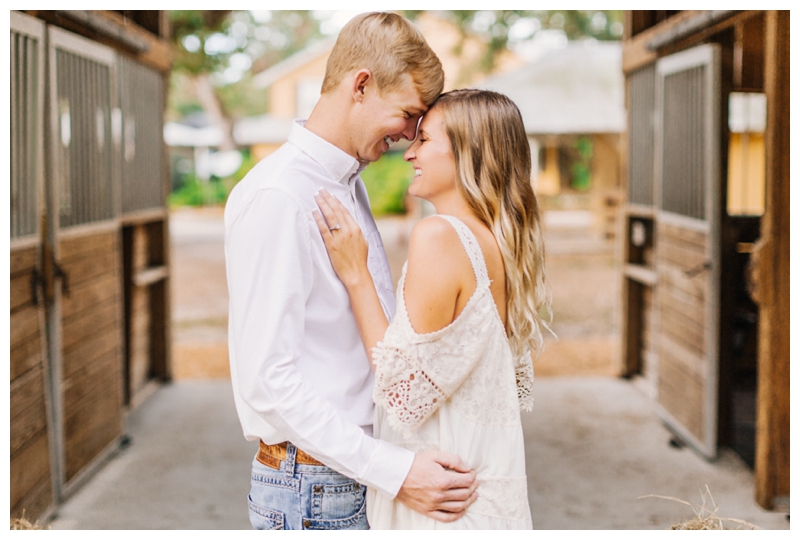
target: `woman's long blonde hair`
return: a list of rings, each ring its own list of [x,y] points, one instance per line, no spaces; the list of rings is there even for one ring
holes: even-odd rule
[[[465,89],[451,91],[441,95],[433,106],[443,115],[445,130],[449,137],[459,178],[458,187],[471,209],[493,231],[505,264],[507,317],[506,327],[512,352],[518,357],[529,351],[539,354],[543,346],[542,328],[548,327],[541,314],[544,310],[549,316],[550,300],[545,280],[544,244],[540,221],[539,205],[531,183],[531,161],[530,148],[519,109],[508,97],[492,91]]]

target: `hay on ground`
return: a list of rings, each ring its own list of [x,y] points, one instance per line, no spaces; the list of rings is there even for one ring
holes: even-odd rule
[[[21,517],[17,518],[12,518],[10,521],[10,530],[46,530],[50,528],[39,525],[38,520],[32,523],[25,517],[25,510],[23,509]]]
[[[726,522],[738,525],[733,529],[744,529],[755,530],[760,528],[743,520],[732,518],[726,518],[717,516],[718,507],[715,503],[707,484],[704,493],[701,489],[701,496],[702,502],[699,506],[674,497],[655,495],[647,495],[638,498],[654,497],[674,501],[689,506],[693,511],[695,516],[687,520],[682,520],[672,525],[669,530],[722,530],[731,529],[731,527],[724,527]],[[709,507],[706,495],[710,501],[712,507]]]

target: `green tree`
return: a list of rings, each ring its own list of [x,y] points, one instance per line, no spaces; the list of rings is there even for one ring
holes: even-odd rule
[[[252,87],[251,67],[255,66],[264,69],[296,52],[322,36],[319,21],[311,11],[291,10],[255,12],[251,11],[223,11],[175,10],[170,13],[175,54],[171,85],[170,106],[173,116],[197,110],[204,110],[226,136],[220,150],[229,150],[235,147],[230,134],[234,118],[263,113],[265,108],[266,92]]]
[[[456,53],[467,37],[476,37],[487,45],[479,70],[486,72],[491,71],[499,54],[515,41],[520,41],[533,38],[537,32],[544,30],[555,30],[563,32],[567,39],[574,40],[590,38],[600,40],[620,40],[622,33],[622,10],[452,10],[437,12],[454,23],[461,33],[462,41],[456,48]],[[421,14],[422,10],[406,10],[402,13],[412,20]]]

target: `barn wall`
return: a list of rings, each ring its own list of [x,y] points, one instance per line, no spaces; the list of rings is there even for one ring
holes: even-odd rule
[[[45,395],[45,368],[43,364],[44,314],[40,307],[34,304],[31,285],[33,272],[36,265],[37,245],[25,248],[12,249],[10,259],[10,492],[11,515],[20,515],[25,508],[27,516],[39,516],[53,503],[48,431]]]
[[[122,433],[122,364],[123,338],[121,314],[122,302],[120,291],[120,250],[116,227],[107,230],[82,234],[63,239],[60,244],[60,263],[65,273],[75,277],[68,282],[68,292],[62,296],[62,373],[64,437],[67,482],[72,479]]]

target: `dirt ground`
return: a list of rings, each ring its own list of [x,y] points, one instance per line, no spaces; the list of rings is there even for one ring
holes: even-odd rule
[[[618,350],[618,326],[617,318],[620,286],[619,269],[614,260],[612,244],[592,237],[589,230],[561,225],[547,230],[547,274],[552,292],[553,319],[551,327],[557,338],[547,334],[545,349],[535,361],[535,377],[600,375],[612,376],[617,374]],[[229,378],[227,346],[227,291],[224,261],[224,228],[221,208],[179,209],[172,213],[170,222],[172,245],[173,379]],[[378,219],[394,278],[398,278],[407,253],[407,240],[414,221],[401,218]]]

